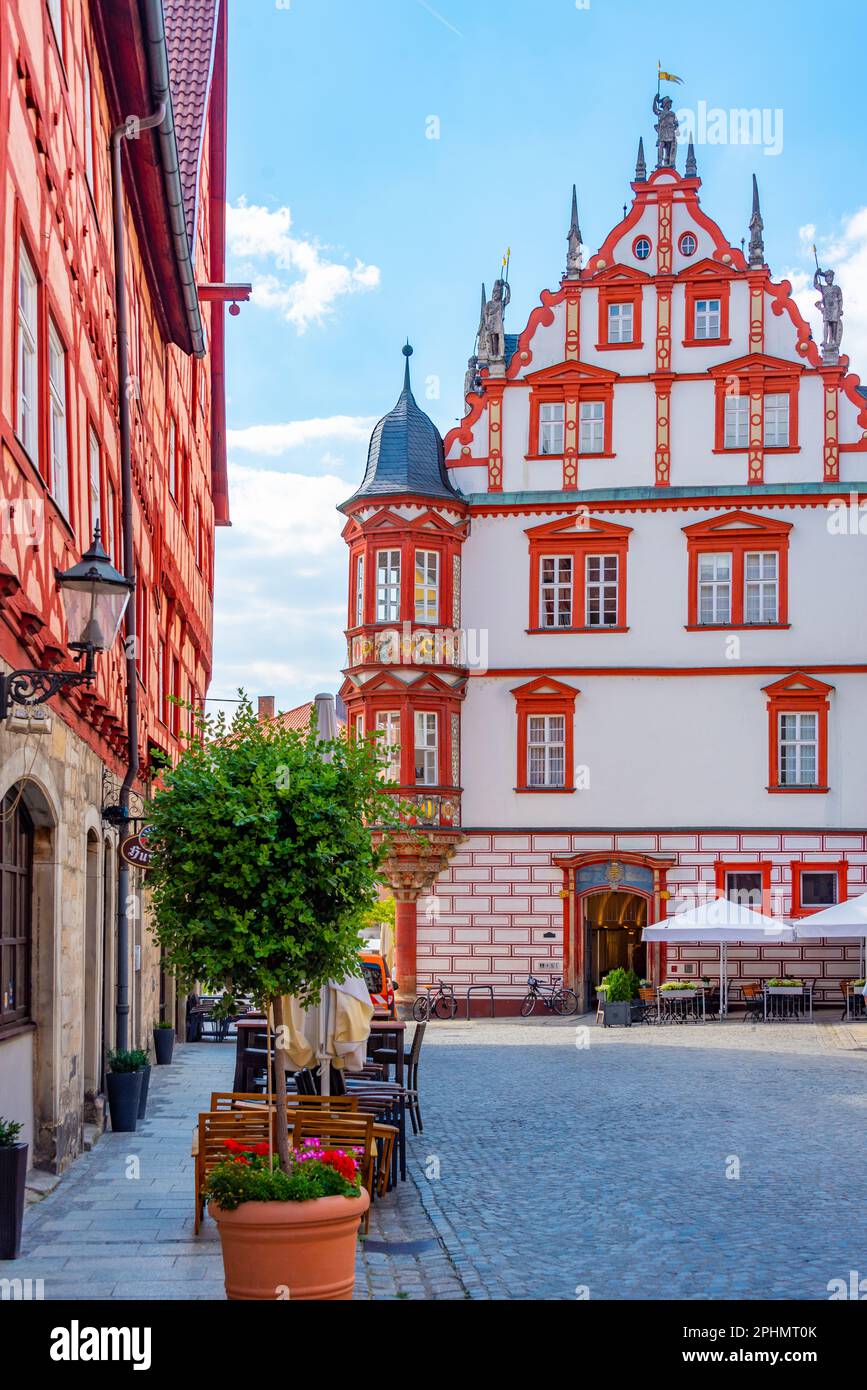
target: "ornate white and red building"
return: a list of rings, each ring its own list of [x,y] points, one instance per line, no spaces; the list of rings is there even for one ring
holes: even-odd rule
[[[692,147],[683,174],[664,164],[647,175],[641,146],[630,206],[594,254],[582,249],[574,197],[567,269],[556,289],[545,290],[521,334],[498,333],[497,304],[489,301],[467,379],[466,416],[443,440],[412,398],[408,372],[399,402],[374,430],[364,481],[343,509],[350,557],[345,698],[351,730],[392,744],[392,775],[429,829],[427,863],[388,869],[399,899],[397,976],[404,997],[435,977],[464,988],[489,982],[506,1011],[524,994],[528,974],[563,973],[585,1002],[606,968],[624,963],[655,979],[677,971],[718,974],[717,948],[642,946],[640,929],[688,900],[738,891],[772,912],[794,917],[864,890],[867,861],[867,742],[862,735],[867,663],[860,503],[867,495],[867,398],[837,348],[819,349],[786,281],[776,282],[766,264],[755,184],[747,255],[703,210]],[[743,981],[789,972],[815,980],[817,1000],[838,1001],[840,979],[858,975],[858,944],[732,947],[729,970]]]

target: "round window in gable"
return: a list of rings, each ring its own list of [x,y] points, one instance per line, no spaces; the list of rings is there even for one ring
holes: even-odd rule
[[[635,241],[633,245],[633,253],[637,259],[642,260],[648,259],[651,253],[652,246],[650,239],[645,236],[639,236]]]
[[[695,252],[697,248],[697,241],[695,236],[690,232],[684,232],[679,239],[679,247],[681,254],[685,257],[691,257]]]

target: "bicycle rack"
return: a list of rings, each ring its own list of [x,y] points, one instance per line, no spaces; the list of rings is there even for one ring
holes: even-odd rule
[[[471,996],[474,991],[487,991],[489,995],[491,1007],[491,1018],[495,1017],[495,1002],[492,984],[477,984],[468,986],[466,996],[466,1017],[468,1021],[471,1016],[470,1005],[471,1007]]]

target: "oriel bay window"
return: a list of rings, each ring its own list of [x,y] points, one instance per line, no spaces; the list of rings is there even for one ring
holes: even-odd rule
[[[528,630],[532,633],[551,631],[623,631],[626,626],[626,566],[628,543],[631,528],[579,515],[529,528],[526,532],[530,546],[530,614]]]
[[[415,550],[415,561],[414,616],[417,623],[437,623],[439,619],[440,569],[440,556],[437,550]]]
[[[772,792],[823,793],[828,791],[828,706],[833,687],[803,672],[797,672],[763,688],[768,697],[769,731],[769,779],[768,790]]]
[[[517,792],[561,793],[574,791],[573,753],[574,739],[573,733],[575,700],[579,690],[551,677],[539,677],[511,690],[516,702],[517,720]]]
[[[788,548],[791,523],[738,511],[683,527],[688,545],[689,575],[687,628],[718,627],[788,627]]]
[[[438,784],[438,714],[434,711],[414,711],[414,778],[416,785],[433,786]]]
[[[386,711],[377,711],[375,718],[375,728],[379,737],[381,750],[388,758],[388,764],[382,775],[386,781],[397,783],[401,783],[400,750],[400,715],[398,711],[388,710]]]
[[[401,575],[401,551],[397,549],[379,550],[376,555],[376,622],[397,622],[400,618]]]

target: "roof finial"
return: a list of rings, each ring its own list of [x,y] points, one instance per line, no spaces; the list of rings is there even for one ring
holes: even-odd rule
[[[635,171],[635,182],[641,182],[646,181],[647,172],[643,141],[643,137],[639,138],[638,152]]]
[[[685,178],[697,178],[697,166],[693,141],[691,139],[688,144],[685,168]]]
[[[753,188],[752,211],[749,227],[750,231],[749,254],[749,265],[753,268],[760,268],[764,263],[764,245],[762,233],[764,225],[760,209],[759,194],[756,176],[754,173],[752,179]]]
[[[572,197],[571,220],[567,238],[567,247],[566,278],[573,280],[579,278],[583,262],[581,248],[581,233],[578,216],[576,184],[573,184]]]
[[[401,350],[405,358],[404,391],[411,392],[409,359],[413,353],[413,349],[407,337],[406,343]]]

